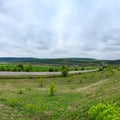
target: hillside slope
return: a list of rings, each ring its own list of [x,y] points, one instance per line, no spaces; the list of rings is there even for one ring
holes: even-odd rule
[[[24,79],[11,79],[7,80],[2,78],[3,79],[0,79],[0,112],[1,120],[9,120],[10,118],[13,120],[40,120],[40,113],[38,114],[39,109],[38,109],[41,104],[38,100],[43,100],[42,103],[44,111],[44,114],[43,119],[48,120],[52,120],[50,119],[57,120],[89,120],[88,112],[89,108],[96,104],[101,103],[112,102],[110,101],[116,102],[120,107],[120,71],[117,70],[119,69],[113,69],[112,71],[110,70],[99,71],[91,73],[87,73],[74,75],[66,77],[62,77],[42,78],[45,79],[45,80],[42,86],[40,86],[41,84],[37,78],[32,79],[28,78]],[[50,85],[50,83],[54,83],[56,86],[57,90],[54,96],[50,96],[48,89]]]

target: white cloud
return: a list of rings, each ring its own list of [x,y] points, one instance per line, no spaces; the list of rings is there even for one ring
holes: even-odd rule
[[[45,58],[50,57],[89,57],[101,59],[118,59],[120,55],[120,34],[119,36],[120,28],[120,22],[119,24],[120,18],[119,14],[120,8],[120,0],[105,0],[107,1],[101,0],[102,1],[94,0],[64,0],[35,0],[37,1],[31,0],[1,0],[0,3],[0,56],[28,56]]]

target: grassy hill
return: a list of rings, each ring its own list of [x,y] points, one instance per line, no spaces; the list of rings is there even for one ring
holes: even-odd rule
[[[90,107],[99,103],[103,103],[110,102],[110,101],[117,102],[118,106],[120,106],[120,68],[115,68],[113,69],[108,69],[91,73],[87,73],[74,75],[66,77],[60,77],[44,78],[36,79],[38,78],[30,79],[11,79],[7,80],[2,78],[0,81],[0,119],[3,120],[57,120],[89,120],[88,111]],[[49,89],[49,87],[52,82],[56,85],[56,91],[54,96],[50,96]]]

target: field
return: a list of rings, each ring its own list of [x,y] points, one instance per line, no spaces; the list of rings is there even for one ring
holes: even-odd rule
[[[46,72],[51,71],[49,72],[57,71],[61,71],[62,65],[55,65],[57,66],[53,65],[34,65],[28,64],[28,65],[13,63],[14,64],[10,63],[9,64],[7,63],[3,64],[2,62],[0,65],[0,71],[24,71],[31,72],[29,71],[38,72]],[[69,66],[69,71],[82,70],[86,70],[95,69],[99,67],[92,66],[94,67],[90,66],[85,67],[77,66]]]
[[[29,77],[25,79],[7,79],[1,78],[0,81],[0,120],[89,120],[88,111],[90,107],[97,104],[101,102],[104,103],[112,101],[117,103],[120,107],[120,69],[118,68],[114,68],[111,70],[107,69],[94,72],[90,73],[78,74],[74,75],[70,75],[67,77],[54,77],[34,78],[30,79]],[[51,83],[54,83],[56,90],[55,94],[51,97],[49,89]]]

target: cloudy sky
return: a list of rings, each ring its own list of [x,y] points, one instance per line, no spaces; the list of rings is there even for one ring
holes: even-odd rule
[[[102,59],[120,59],[120,0],[0,0],[0,57],[26,57],[47,58],[51,58],[76,57],[80,57]]]

